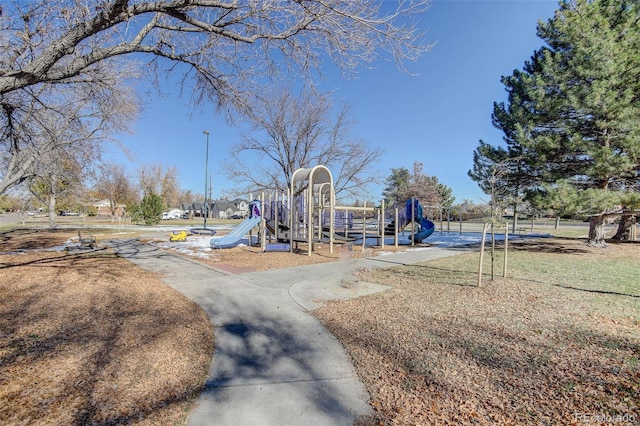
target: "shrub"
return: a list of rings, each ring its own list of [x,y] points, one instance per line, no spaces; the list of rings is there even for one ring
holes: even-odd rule
[[[159,223],[161,219],[162,213],[165,207],[163,202],[160,196],[152,192],[148,192],[144,197],[141,203],[133,205],[131,211],[132,221],[139,223],[142,222],[148,225],[153,225]]]

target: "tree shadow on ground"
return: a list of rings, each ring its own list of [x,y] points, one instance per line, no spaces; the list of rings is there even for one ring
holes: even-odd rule
[[[116,262],[113,254],[81,253],[70,255],[45,253],[56,257],[39,260],[16,262],[4,268],[24,268],[34,276],[33,282],[0,284],[0,291],[7,296],[0,309],[0,328],[3,332],[0,338],[0,374],[3,378],[4,391],[0,391],[0,402],[7,410],[0,409],[0,423],[12,423],[30,418],[52,423],[81,425],[90,424],[102,425],[135,423],[168,407],[193,401],[202,388],[199,380],[188,386],[180,377],[171,377],[159,388],[154,378],[165,373],[153,358],[146,363],[145,348],[166,344],[167,336],[180,335],[180,329],[193,327],[194,318],[188,309],[180,308],[180,301],[158,298],[152,291],[154,284],[132,290],[128,285],[132,280],[131,270]],[[182,341],[166,349],[185,351],[184,356],[189,357],[190,346]],[[132,395],[126,385],[131,377],[141,379],[135,384],[138,395]],[[148,387],[138,387],[145,380],[150,380]],[[47,402],[42,404],[32,404],[35,400]]]
[[[73,266],[73,262],[94,259],[114,259],[116,256],[108,251],[107,248],[100,248],[82,252],[70,253],[51,252],[51,256],[44,256],[40,258],[34,258],[27,260],[21,260],[17,261],[0,263],[0,270],[3,269],[16,268],[30,266],[38,266],[65,267],[71,265]]]
[[[546,253],[579,254],[591,253],[586,246],[586,240],[584,239],[555,237],[552,239],[527,239],[509,240],[509,248],[515,251],[542,253]]]
[[[202,397],[214,404],[214,409],[222,422],[234,420],[227,417],[232,413],[241,424],[258,415],[264,424],[287,423],[293,418],[313,424],[314,420],[330,418],[333,424],[348,424],[353,415],[354,402],[342,388],[343,380],[355,380],[350,371],[344,369],[331,357],[325,357],[333,337],[326,337],[316,319],[310,316],[294,318],[276,316],[262,305],[254,305],[224,300],[224,311],[242,312],[242,316],[216,327],[216,346],[212,371],[206,383]],[[291,398],[294,394],[296,402],[293,406],[305,407],[300,413],[291,413],[288,404],[280,404],[280,398]],[[310,323],[305,326],[300,323]]]
[[[78,230],[70,229],[14,229],[16,230],[5,231],[0,233],[0,251],[4,252],[19,251],[24,251],[49,248],[61,245],[71,236],[76,234]]]
[[[288,288],[280,286],[280,277],[274,273],[240,275],[217,280],[207,269],[202,276],[194,265],[187,280],[168,275],[165,282],[175,289],[195,297],[216,327],[216,344],[213,362],[201,399],[207,401],[192,412],[191,418],[214,418],[221,424],[253,424],[257,422],[268,424],[300,423],[305,418],[309,424],[317,423],[314,419],[332,419],[331,424],[349,424],[353,418],[354,406],[359,403],[367,408],[362,401],[354,402],[348,392],[344,392],[343,381],[357,381],[344,354],[335,353],[335,357],[345,357],[344,363],[336,362],[332,356],[327,362],[326,353],[336,346],[335,339],[324,331],[316,319],[304,312],[288,294]],[[121,241],[113,245],[117,254],[150,269],[165,268],[180,268],[182,263],[173,255],[135,241]],[[261,298],[246,297],[247,292],[260,292]],[[300,413],[293,407],[302,407]],[[288,402],[292,397],[298,402]]]

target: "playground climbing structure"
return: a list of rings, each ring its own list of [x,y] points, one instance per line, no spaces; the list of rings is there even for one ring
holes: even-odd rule
[[[419,243],[431,235],[435,228],[434,223],[422,216],[423,210],[418,200],[407,200],[403,208],[394,207],[395,217],[389,220],[385,216],[384,201],[380,208],[363,206],[361,207],[336,205],[332,174],[327,167],[320,165],[310,168],[300,168],[293,173],[288,194],[276,194],[268,202],[262,197],[263,214],[262,229],[262,245],[265,251],[273,237],[279,243],[286,243],[290,250],[299,243],[306,244],[307,254],[311,255],[315,244],[322,243],[328,244],[330,253],[334,252],[334,243],[351,243],[359,240],[365,246],[373,241],[384,248],[386,235],[394,235],[394,245],[398,245],[398,231],[411,225],[411,233],[409,239],[411,244]],[[286,247],[280,244],[279,248]]]
[[[289,225],[289,236],[291,246],[295,242],[303,242],[307,244],[308,255],[310,256],[313,250],[313,244],[322,241],[324,229],[328,228],[329,235],[332,236],[334,232],[334,223],[333,219],[335,212],[335,194],[333,186],[333,176],[327,167],[319,165],[311,168],[302,168],[295,171],[292,176],[290,191],[293,201],[290,206]],[[329,237],[329,252],[333,253],[334,238]],[[323,219],[328,216],[323,213],[328,212],[329,223],[323,223]]]

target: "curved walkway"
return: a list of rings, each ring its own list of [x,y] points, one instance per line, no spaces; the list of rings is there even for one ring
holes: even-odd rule
[[[203,307],[215,327],[215,351],[205,388],[189,418],[189,426],[223,425],[351,425],[357,417],[370,414],[369,397],[343,347],[309,311],[320,306],[322,300],[350,298],[386,290],[387,286],[358,282],[348,288],[341,284],[360,268],[372,269],[402,264],[409,264],[460,253],[454,250],[436,249],[399,253],[372,258],[350,260],[276,270],[233,275],[132,240],[119,240],[111,243],[117,253],[145,269],[164,274],[163,281]]]

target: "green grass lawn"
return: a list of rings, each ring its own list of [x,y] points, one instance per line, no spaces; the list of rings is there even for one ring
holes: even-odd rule
[[[511,241],[509,245],[507,274],[509,278],[596,292],[628,294],[640,297],[640,279],[638,278],[640,257],[640,243],[609,243],[610,249],[594,249],[581,245],[570,239],[565,240],[555,238],[530,241],[522,240],[515,244]],[[461,275],[474,275],[476,281],[478,264],[459,257],[443,260],[444,267]],[[495,249],[493,265],[494,269],[494,277],[502,277],[504,258],[503,244],[498,244]],[[489,243],[486,244],[483,268],[484,280],[490,279],[490,273],[492,264]],[[611,246],[629,249],[621,250],[612,257]],[[566,240],[569,244],[562,244]]]
[[[580,250],[566,254],[560,262],[554,253],[525,250],[511,250],[510,265],[509,272],[514,278],[534,280],[550,284],[590,291],[605,292],[634,295],[640,297],[640,283],[638,267],[638,253],[625,253],[613,258],[606,258],[595,253],[580,253]],[[500,253],[499,259],[501,262],[504,254]],[[640,245],[636,245],[636,249],[640,250]]]

